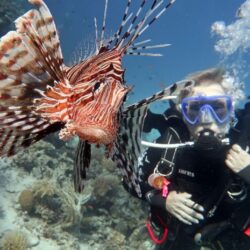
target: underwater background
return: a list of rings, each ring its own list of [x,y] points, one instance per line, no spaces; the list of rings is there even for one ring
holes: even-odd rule
[[[79,249],[94,249],[98,250],[129,249],[149,250],[154,249],[153,245],[145,229],[145,223],[147,216],[147,205],[128,195],[121,185],[120,176],[111,160],[105,158],[102,148],[94,150],[83,194],[76,194],[73,189],[72,171],[77,141],[73,140],[65,143],[56,134],[48,137],[10,159],[1,159],[0,166],[0,233],[1,249],[5,250],[40,249],[68,250]],[[250,92],[250,53],[250,1],[230,0],[177,0],[175,4],[142,36],[140,40],[151,39],[153,44],[168,43],[172,46],[156,49],[163,57],[124,56],[123,63],[126,70],[125,75],[126,84],[134,86],[129,96],[127,105],[149,96],[177,81],[181,80],[187,75],[193,72],[216,66],[223,66],[230,74],[235,85],[243,86],[247,98]],[[105,0],[46,0],[58,29],[65,62],[68,66],[81,57],[90,54],[94,47],[95,39],[94,16],[101,27]],[[13,21],[32,7],[26,0],[0,0],[0,37],[13,28]],[[107,37],[115,32],[120,24],[127,1],[123,0],[109,0],[106,28]],[[167,104],[163,102],[153,105],[152,109],[156,112],[161,112],[167,108]],[[131,7],[135,12],[141,0],[134,0]]]

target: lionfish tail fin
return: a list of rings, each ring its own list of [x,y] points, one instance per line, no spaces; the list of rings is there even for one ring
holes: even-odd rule
[[[63,60],[56,28],[51,15],[47,7],[42,0],[30,0],[30,2],[38,6],[38,10],[34,9],[29,11],[15,21],[17,30],[9,32],[0,39],[0,142],[0,156],[9,156],[15,154],[20,148],[24,148],[39,140],[49,133],[58,130],[61,126],[59,123],[51,124],[48,119],[44,119],[41,115],[36,112],[37,105],[35,100],[43,97],[48,88],[64,78],[63,66]]]

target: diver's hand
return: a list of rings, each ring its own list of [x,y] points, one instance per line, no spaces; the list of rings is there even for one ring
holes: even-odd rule
[[[234,144],[227,154],[225,162],[228,167],[234,172],[237,173],[239,172],[249,165],[250,165],[250,156],[248,152],[242,149],[239,145],[235,144]]]
[[[186,224],[191,225],[194,223],[198,224],[199,220],[203,220],[204,218],[201,212],[204,212],[204,208],[190,199],[192,195],[184,192],[185,193],[178,193],[175,191],[170,191],[166,199],[166,210],[171,214],[181,221]]]

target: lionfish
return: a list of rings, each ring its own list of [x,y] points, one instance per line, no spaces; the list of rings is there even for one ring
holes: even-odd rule
[[[151,96],[141,100],[123,109],[122,118],[121,118],[119,130],[114,144],[114,149],[112,153],[112,159],[116,164],[122,174],[123,182],[131,192],[135,194],[139,197],[143,196],[142,195],[140,184],[141,181],[140,160],[143,155],[145,151],[145,147],[142,143],[142,137],[144,130],[144,124],[148,114],[148,110],[151,104],[157,101],[164,101],[168,100],[170,105],[177,105],[173,100],[178,96],[182,90],[193,86],[193,81],[187,80],[183,80],[172,84],[168,87],[156,93]],[[78,146],[78,151],[82,151],[81,150]],[[155,128],[157,129],[157,125]]]
[[[152,0],[146,5],[147,0],[142,0],[135,14],[129,12],[132,0],[128,0],[121,24],[116,33],[109,40],[105,41],[104,37],[108,0],[105,1],[104,15],[100,39],[96,38],[96,53],[93,55],[70,67],[64,64],[59,38],[52,15],[43,0],[27,0],[36,7],[15,20],[16,31],[11,31],[1,38],[0,45],[0,156],[11,156],[41,139],[50,133],[59,131],[59,138],[65,140],[77,135],[80,139],[74,171],[75,190],[80,192],[83,187],[82,179],[86,176],[85,169],[89,164],[91,156],[91,144],[104,144],[109,152],[115,144],[121,118],[123,114],[123,106],[127,93],[132,89],[124,84],[124,71],[121,60],[125,54],[138,55],[159,55],[155,54],[138,52],[138,50],[143,50],[160,47],[165,45],[142,46],[145,41],[134,43],[141,35],[153,23],[173,4],[174,0],[167,1],[161,0]],[[148,6],[148,10],[141,17],[144,6]]]

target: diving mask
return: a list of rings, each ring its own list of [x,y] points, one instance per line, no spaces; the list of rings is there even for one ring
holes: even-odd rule
[[[221,95],[219,96],[196,96],[184,98],[181,103],[181,108],[184,119],[191,125],[195,125],[199,123],[207,123],[215,121],[219,124],[223,124],[229,121],[233,111],[232,98],[226,95]]]

